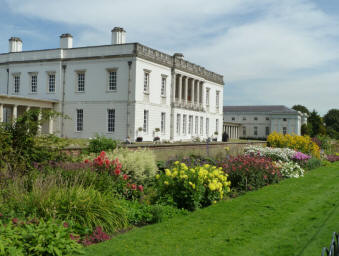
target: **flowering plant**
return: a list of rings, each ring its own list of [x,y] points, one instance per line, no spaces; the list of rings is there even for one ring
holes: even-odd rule
[[[276,167],[269,158],[263,157],[244,155],[245,156],[232,157],[226,162],[221,164],[223,170],[228,176],[231,182],[232,188],[242,191],[253,190],[269,184],[276,183],[282,178],[279,168]]]
[[[244,149],[245,151],[245,155],[254,156],[266,157],[276,161],[280,160],[283,161],[287,162],[294,158],[297,153],[296,151],[288,148],[277,148],[267,147],[253,146],[249,146]]]
[[[159,198],[171,202],[179,208],[182,208],[190,210],[194,210],[199,207],[204,207],[223,199],[224,195],[230,191],[230,183],[227,179],[227,175],[223,173],[222,169],[208,164],[201,166],[190,168],[185,164],[177,161],[172,169],[167,169],[161,174],[156,176],[159,194]]]
[[[288,162],[284,162],[279,160],[278,162],[275,162],[275,165],[279,168],[281,173],[283,177],[288,178],[296,178],[303,177],[305,171],[296,163],[292,161]]]

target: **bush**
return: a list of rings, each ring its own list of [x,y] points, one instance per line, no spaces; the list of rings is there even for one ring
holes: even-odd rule
[[[201,167],[189,168],[183,163],[176,162],[174,168],[165,170],[165,172],[157,176],[158,198],[159,202],[172,204],[180,209],[183,208],[191,211],[201,207],[205,207],[222,199],[229,190],[230,183],[227,179],[227,175],[222,172],[221,168],[219,169],[214,166],[211,166],[207,164]]]
[[[4,196],[6,204],[0,206],[1,211],[11,211],[20,216],[35,216],[39,218],[48,219],[53,218],[63,220],[72,221],[92,230],[97,226],[101,226],[106,232],[113,232],[119,229],[126,227],[127,223],[126,213],[121,206],[118,200],[111,195],[102,193],[90,187],[85,188],[81,185],[77,185],[68,187],[65,185],[56,185],[53,180],[49,180],[37,179],[33,185],[32,191],[27,192],[19,183],[9,186]]]
[[[127,212],[129,224],[136,226],[140,226],[148,224],[158,223],[169,219],[179,215],[185,215],[188,213],[186,210],[180,209],[167,205],[157,205],[159,204],[153,205],[143,204],[136,201],[124,201],[125,207]]]
[[[0,255],[14,255],[18,256],[31,255],[73,255],[81,252],[81,246],[70,238],[71,232],[70,230],[51,220],[46,221],[42,220],[35,220],[22,222],[15,218],[11,221],[7,223],[2,223],[0,220]]]
[[[311,155],[315,157],[320,158],[320,150],[317,144],[313,142],[309,136],[305,136],[291,135],[287,134],[285,135],[275,132],[274,132],[268,136],[267,140],[269,144],[271,147],[284,148],[289,148],[307,154]]]
[[[89,145],[88,150],[90,153],[99,153],[103,151],[113,151],[117,146],[117,141],[113,140],[113,139],[102,136],[97,135],[97,136],[89,141]]]
[[[228,174],[228,178],[231,183],[231,187],[237,190],[241,191],[245,191],[257,189],[266,185],[274,183],[278,183],[282,176],[279,169],[269,158],[254,156],[240,156],[236,157],[233,157],[229,160],[221,164],[224,172]]]
[[[137,183],[144,183],[149,181],[153,179],[158,171],[157,164],[153,151],[146,149],[141,150],[139,149],[135,151],[131,151],[126,148],[119,148],[110,153],[108,153],[107,156],[109,159],[113,159],[118,158],[122,165],[122,171],[131,177],[132,180]]]
[[[334,162],[339,161],[339,156],[337,155],[329,155],[328,154],[327,159],[329,162]]]
[[[304,166],[304,168],[307,168],[305,169],[310,170],[318,168],[322,166],[322,161],[320,159],[313,157],[309,159]]]
[[[244,149],[244,151],[245,155],[252,156],[256,156],[265,157],[269,158],[274,161],[278,161],[279,160],[287,162],[293,159],[297,152],[291,149],[285,148],[277,148],[265,147],[253,146],[249,146]]]
[[[296,163],[291,161],[289,162],[285,162],[279,161],[275,163],[278,167],[283,177],[288,178],[296,178],[303,177],[305,171]]]

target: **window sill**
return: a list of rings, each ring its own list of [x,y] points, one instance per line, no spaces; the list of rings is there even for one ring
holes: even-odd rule
[[[75,93],[85,93],[85,91],[75,91]]]
[[[116,93],[118,91],[116,90],[106,90],[106,93]]]
[[[27,94],[32,95],[37,94],[39,92],[30,92]]]
[[[161,95],[162,98],[166,98],[166,95]]]
[[[47,94],[56,94],[56,92],[47,92]]]
[[[144,91],[145,96],[146,95],[149,95],[151,93],[147,92]]]

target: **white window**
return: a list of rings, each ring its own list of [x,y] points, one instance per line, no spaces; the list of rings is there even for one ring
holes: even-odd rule
[[[255,126],[254,129],[254,136],[257,136],[258,134],[258,127]]]
[[[209,136],[209,118],[206,118],[206,135]]]
[[[165,133],[166,121],[166,114],[167,113],[163,112],[161,114],[161,133]]]
[[[85,72],[77,72],[77,92],[84,92],[85,90]]]
[[[148,126],[149,122],[149,112],[148,110],[144,110],[144,119],[143,128],[143,132],[148,133],[149,125]]]
[[[216,111],[219,111],[219,102],[220,98],[219,100],[220,96],[220,91],[217,91],[216,94]]]
[[[83,131],[83,109],[77,109],[76,112],[77,116],[76,117],[76,131]]]
[[[208,107],[210,103],[209,98],[210,100],[210,88],[206,88],[206,104]]]
[[[144,93],[149,93],[149,89],[150,77],[150,72],[148,71],[144,71]]]
[[[216,119],[216,130],[214,131],[219,132],[219,119]]]
[[[188,134],[192,134],[193,132],[193,117],[191,114],[189,117],[189,121]]]
[[[203,135],[203,117],[200,117],[200,134]]]
[[[183,115],[183,134],[186,135],[187,133],[187,115]]]
[[[37,93],[37,74],[31,74],[31,92],[33,93]]]
[[[177,114],[176,130],[176,132],[179,136],[180,134],[181,120],[181,115],[179,114]]]
[[[110,133],[115,131],[115,109],[108,109],[107,112],[107,120],[108,128],[108,132],[110,132]]]
[[[199,130],[198,132],[199,127],[198,129],[199,125],[198,127],[199,123],[199,118],[197,115],[195,118],[195,134],[198,134]]]
[[[163,76],[162,75],[161,84],[161,96],[164,97],[166,96],[166,89],[167,77]]]
[[[287,133],[287,127],[283,127],[283,134],[286,135]]]
[[[16,74],[15,76],[14,74],[14,93],[19,93],[20,91],[20,75]]]
[[[55,80],[56,78],[54,72],[53,74],[51,73],[49,74],[48,75],[48,92],[50,93],[54,93],[55,91]]]
[[[117,71],[115,70],[109,70],[108,73],[108,91],[113,91],[117,90]]]

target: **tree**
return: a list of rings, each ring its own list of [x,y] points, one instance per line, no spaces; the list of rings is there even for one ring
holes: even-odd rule
[[[323,123],[323,121],[320,115],[314,110],[310,113],[308,120],[308,124],[312,127],[310,136],[313,137],[314,137],[317,135],[322,134],[322,135],[326,134],[326,129]]]
[[[312,129],[311,125],[303,124],[301,127],[301,134],[302,136],[306,135],[310,135],[312,131]]]
[[[339,136],[339,109],[330,109],[324,117],[324,121],[326,125],[326,129],[328,134],[329,135],[333,138],[338,138]]]
[[[301,105],[295,105],[291,108],[297,111],[299,111],[303,113],[305,113],[309,116],[310,116],[310,112],[305,106]]]

